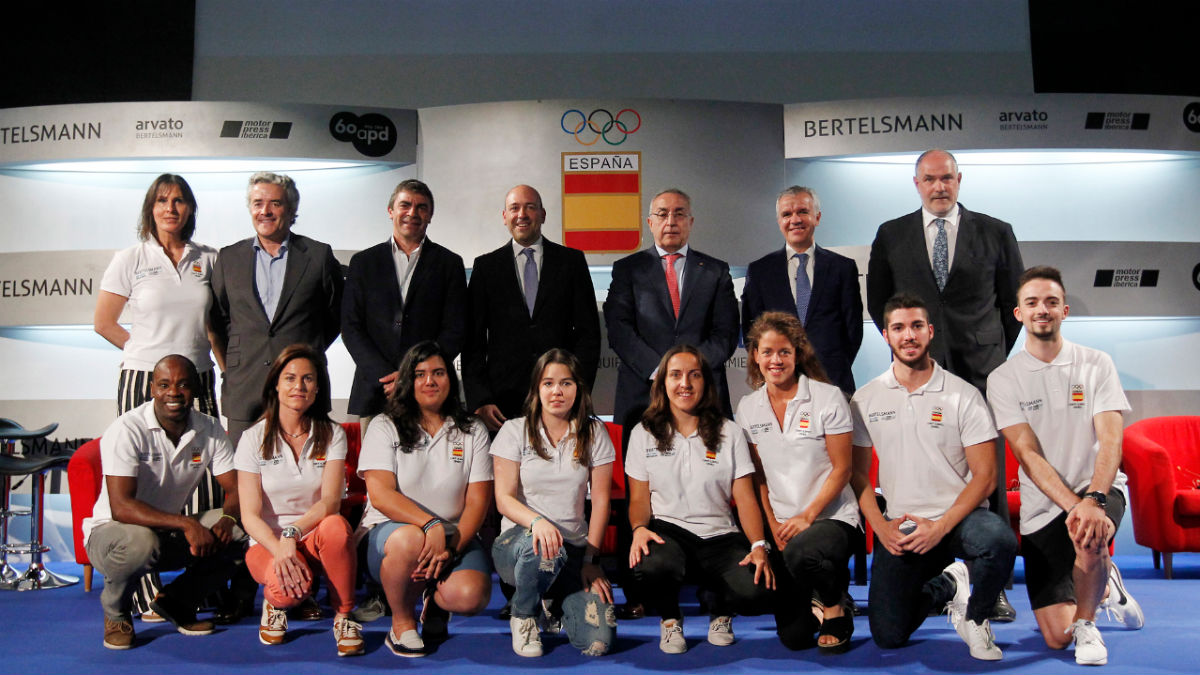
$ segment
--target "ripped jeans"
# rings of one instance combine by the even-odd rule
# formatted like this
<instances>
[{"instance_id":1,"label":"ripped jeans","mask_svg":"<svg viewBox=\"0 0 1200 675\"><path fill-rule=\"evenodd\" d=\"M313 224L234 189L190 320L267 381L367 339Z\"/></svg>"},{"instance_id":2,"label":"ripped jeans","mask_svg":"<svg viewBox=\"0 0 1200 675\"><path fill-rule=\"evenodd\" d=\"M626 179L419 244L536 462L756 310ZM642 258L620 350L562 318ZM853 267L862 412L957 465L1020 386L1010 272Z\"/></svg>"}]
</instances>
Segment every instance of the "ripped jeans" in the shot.
<instances>
[{"instance_id":1,"label":"ripped jeans","mask_svg":"<svg viewBox=\"0 0 1200 675\"><path fill-rule=\"evenodd\" d=\"M540 602L543 598L561 602L563 626L572 645L589 655L599 655L607 652L614 642L616 625L614 607L598 595L583 588L581 570L586 549L565 543L554 558L546 559L534 553L532 537L527 529L519 526L506 530L496 539L492 550L495 567L501 579L516 588L511 603L513 617L520 618L541 616Z\"/></svg>"}]
</instances>

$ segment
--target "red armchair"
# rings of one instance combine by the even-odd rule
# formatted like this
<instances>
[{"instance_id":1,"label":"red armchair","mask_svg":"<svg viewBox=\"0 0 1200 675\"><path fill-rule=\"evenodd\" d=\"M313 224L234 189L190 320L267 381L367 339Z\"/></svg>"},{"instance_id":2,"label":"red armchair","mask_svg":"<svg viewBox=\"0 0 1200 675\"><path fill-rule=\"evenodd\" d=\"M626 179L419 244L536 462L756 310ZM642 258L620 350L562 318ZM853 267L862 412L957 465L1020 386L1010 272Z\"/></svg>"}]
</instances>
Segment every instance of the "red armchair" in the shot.
<instances>
[{"instance_id":1,"label":"red armchair","mask_svg":"<svg viewBox=\"0 0 1200 675\"><path fill-rule=\"evenodd\" d=\"M67 469L72 512L72 529L76 562L84 568L84 589L87 593L92 588L93 570L84 545L82 533L82 521L91 516L96 500L99 496L103 474L100 455L100 439L97 438L79 447L72 456ZM347 487L342 503L341 513L350 521L352 526L356 525L366 500L365 482L356 475L361 442L360 425L356 422L341 424L347 435L347 448L346 471Z\"/></svg>"},{"instance_id":2,"label":"red armchair","mask_svg":"<svg viewBox=\"0 0 1200 675\"><path fill-rule=\"evenodd\" d=\"M1129 479L1130 504L1136 542L1152 550L1155 569L1159 568L1161 554L1167 580L1173 578L1172 557L1173 552L1200 552L1200 416L1170 416L1144 419L1125 428L1123 444L1123 468Z\"/></svg>"}]
</instances>

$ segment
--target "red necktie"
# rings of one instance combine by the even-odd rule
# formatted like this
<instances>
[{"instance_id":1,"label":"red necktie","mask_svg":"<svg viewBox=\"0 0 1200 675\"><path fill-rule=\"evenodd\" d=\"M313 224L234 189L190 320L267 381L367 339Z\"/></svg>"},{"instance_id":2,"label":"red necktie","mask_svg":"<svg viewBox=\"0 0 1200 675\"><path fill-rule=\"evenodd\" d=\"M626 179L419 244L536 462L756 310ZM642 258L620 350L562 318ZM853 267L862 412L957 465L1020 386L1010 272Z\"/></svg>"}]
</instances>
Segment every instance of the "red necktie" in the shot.
<instances>
[{"instance_id":1,"label":"red necktie","mask_svg":"<svg viewBox=\"0 0 1200 675\"><path fill-rule=\"evenodd\" d=\"M678 318L680 307L680 297L677 277L675 267L675 261L683 255L676 253L672 253L665 256L666 266L666 281L671 302L674 312L675 317Z\"/></svg>"}]
</instances>

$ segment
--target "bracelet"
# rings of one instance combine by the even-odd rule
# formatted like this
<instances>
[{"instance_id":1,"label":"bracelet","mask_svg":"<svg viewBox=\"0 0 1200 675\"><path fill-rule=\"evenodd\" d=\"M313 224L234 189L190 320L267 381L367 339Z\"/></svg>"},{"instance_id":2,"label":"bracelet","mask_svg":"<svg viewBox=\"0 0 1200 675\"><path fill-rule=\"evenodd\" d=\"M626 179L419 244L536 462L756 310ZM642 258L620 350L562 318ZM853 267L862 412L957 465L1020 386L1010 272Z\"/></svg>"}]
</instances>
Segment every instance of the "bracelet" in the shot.
<instances>
[{"instance_id":1,"label":"bracelet","mask_svg":"<svg viewBox=\"0 0 1200 675\"><path fill-rule=\"evenodd\" d=\"M634 526L631 531L631 534L636 532L638 529L643 528L648 528L648 525L642 524L640 525Z\"/></svg>"},{"instance_id":2,"label":"bracelet","mask_svg":"<svg viewBox=\"0 0 1200 675\"><path fill-rule=\"evenodd\" d=\"M435 526L443 524L443 522L440 518L433 517L422 526L423 533L427 533Z\"/></svg>"},{"instance_id":3,"label":"bracelet","mask_svg":"<svg viewBox=\"0 0 1200 675\"><path fill-rule=\"evenodd\" d=\"M238 519L233 516L227 513L223 513L218 520L226 518L230 519L236 526L238 523Z\"/></svg>"},{"instance_id":4,"label":"bracelet","mask_svg":"<svg viewBox=\"0 0 1200 675\"><path fill-rule=\"evenodd\" d=\"M765 552L770 552L771 548L768 542L764 539L760 539L752 543L750 547L751 552L758 548L763 548Z\"/></svg>"},{"instance_id":5,"label":"bracelet","mask_svg":"<svg viewBox=\"0 0 1200 675\"><path fill-rule=\"evenodd\" d=\"M528 528L529 531L532 532L534 525L539 521L544 520L544 516L539 515L532 519Z\"/></svg>"}]
</instances>

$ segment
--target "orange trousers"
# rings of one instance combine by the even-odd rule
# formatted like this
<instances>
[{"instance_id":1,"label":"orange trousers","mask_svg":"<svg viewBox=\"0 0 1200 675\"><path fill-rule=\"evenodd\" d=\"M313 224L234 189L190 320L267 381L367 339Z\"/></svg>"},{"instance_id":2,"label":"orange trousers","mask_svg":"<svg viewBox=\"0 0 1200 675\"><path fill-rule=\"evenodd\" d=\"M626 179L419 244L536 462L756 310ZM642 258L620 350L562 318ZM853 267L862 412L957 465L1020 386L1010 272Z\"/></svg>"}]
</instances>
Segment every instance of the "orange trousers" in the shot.
<instances>
[{"instance_id":1,"label":"orange trousers","mask_svg":"<svg viewBox=\"0 0 1200 675\"><path fill-rule=\"evenodd\" d=\"M323 570L329 582L330 603L338 613L348 613L354 609L354 587L357 559L354 548L354 541L349 524L340 514L333 514L322 519L316 528L298 542L297 549L308 569L310 579L315 581L313 570ZM277 609L286 609L298 605L301 599L289 596L281 586L274 567L274 556L263 546L254 543L246 553L245 562L254 579L263 585L264 599ZM311 591L312 584L311 580L304 590L305 595Z\"/></svg>"}]
</instances>

